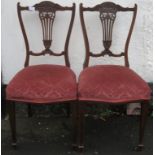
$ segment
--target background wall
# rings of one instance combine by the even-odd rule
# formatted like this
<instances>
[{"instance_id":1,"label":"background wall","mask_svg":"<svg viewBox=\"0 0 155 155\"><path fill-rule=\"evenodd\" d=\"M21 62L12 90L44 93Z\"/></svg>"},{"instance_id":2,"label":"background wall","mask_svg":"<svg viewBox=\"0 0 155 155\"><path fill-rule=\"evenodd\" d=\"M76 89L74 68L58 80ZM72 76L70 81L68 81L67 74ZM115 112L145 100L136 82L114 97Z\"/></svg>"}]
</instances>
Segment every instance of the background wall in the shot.
<instances>
[{"instance_id":1,"label":"background wall","mask_svg":"<svg viewBox=\"0 0 155 155\"><path fill-rule=\"evenodd\" d=\"M138 5L138 11L137 18L134 29L130 44L129 51L129 55L130 67L134 70L148 82L152 82L153 78L152 77L152 37L152 0L113 0L113 1L125 7L129 6L133 7L136 2ZM2 79L4 84L7 84L10 80L19 70L23 68L24 64L25 56L25 46L22 35L17 16L16 6L17 0L2 0ZM103 2L103 0L54 0L52 1L56 2L62 5L66 5L71 6L74 1L76 4L76 13L75 20L71 37L69 49L69 55L71 63L71 67L75 72L78 76L82 68L85 54L85 50L83 38L80 24L79 13L79 5L81 2L86 6L93 6ZM113 43L111 49L117 53L121 52L124 48L123 44L128 31L129 21L131 20L130 16L131 14L122 15L120 12L116 15L121 18L116 18L113 37ZM42 40L42 32L39 30L41 26L38 19L34 20L35 13L31 11L32 16L25 13L23 15L24 19L27 29L28 37L31 41L30 45L31 49L38 52L43 49ZM62 13L57 13L55 21L54 26L53 40L52 49L56 51L62 51L66 32L65 31L68 25L67 25L70 18L70 13L60 14ZM95 15L91 14L85 14L87 25L88 31L91 33L89 37L91 44L92 51L96 52L100 52L102 49L102 39L101 26L99 18L95 18L99 15L96 13ZM53 63L64 64L63 57L59 58L55 57L42 56L44 57L37 57L37 59L33 57L30 58L31 64L44 63ZM91 59L91 65L104 63L112 63L123 64L123 58L118 58L114 59L107 57L99 59ZM21 3L21 5L30 5L30 6L41 1L37 0L33 0L29 1L25 0L19 0Z\"/></svg>"}]
</instances>

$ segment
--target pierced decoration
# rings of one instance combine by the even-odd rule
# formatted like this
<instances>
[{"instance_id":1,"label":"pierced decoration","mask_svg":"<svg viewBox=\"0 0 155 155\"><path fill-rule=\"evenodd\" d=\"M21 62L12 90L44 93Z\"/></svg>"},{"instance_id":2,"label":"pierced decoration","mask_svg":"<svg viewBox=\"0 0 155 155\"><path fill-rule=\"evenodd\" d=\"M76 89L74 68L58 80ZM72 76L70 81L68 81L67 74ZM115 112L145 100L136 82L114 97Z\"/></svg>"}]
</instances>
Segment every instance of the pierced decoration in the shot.
<instances>
[{"instance_id":1,"label":"pierced decoration","mask_svg":"<svg viewBox=\"0 0 155 155\"><path fill-rule=\"evenodd\" d=\"M112 34L113 26L116 16L117 9L112 7L110 7L104 8L104 7L100 9L100 19L102 24L103 32L103 44L106 51L109 51L110 45L111 47L112 38Z\"/></svg>"},{"instance_id":2,"label":"pierced decoration","mask_svg":"<svg viewBox=\"0 0 155 155\"><path fill-rule=\"evenodd\" d=\"M52 32L53 24L55 16L56 10L60 7L59 5L49 1L44 1L40 3L39 3L35 5L34 4L35 10L39 11L39 16L41 21L43 34L43 42L45 47L45 51L47 52L50 51L50 47L52 42Z\"/></svg>"},{"instance_id":3,"label":"pierced decoration","mask_svg":"<svg viewBox=\"0 0 155 155\"><path fill-rule=\"evenodd\" d=\"M44 50L49 50L50 46L51 46L52 38L52 32L53 24L55 16L55 12L47 12L41 11L40 13L39 11L39 16L41 21L43 34L43 42L46 49Z\"/></svg>"}]
</instances>

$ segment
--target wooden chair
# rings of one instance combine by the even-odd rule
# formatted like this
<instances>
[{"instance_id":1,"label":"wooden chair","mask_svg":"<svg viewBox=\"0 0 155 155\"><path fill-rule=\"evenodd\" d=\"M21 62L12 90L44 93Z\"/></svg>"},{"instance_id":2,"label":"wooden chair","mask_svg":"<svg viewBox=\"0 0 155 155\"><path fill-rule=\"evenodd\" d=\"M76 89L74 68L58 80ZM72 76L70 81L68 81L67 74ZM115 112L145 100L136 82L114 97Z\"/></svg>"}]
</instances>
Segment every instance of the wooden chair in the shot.
<instances>
[{"instance_id":1,"label":"wooden chair","mask_svg":"<svg viewBox=\"0 0 155 155\"><path fill-rule=\"evenodd\" d=\"M146 120L151 91L149 87L145 81L131 69L129 69L128 52L128 48L136 17L137 11L137 4L132 8L126 8L111 2L104 2L104 3L97 5L93 7L83 7L83 4L80 4L80 17L81 23L84 39L85 44L86 54L84 65L84 69L81 73L79 77L78 92L78 98L79 102L78 109L78 119L77 123L79 127L77 140L77 148L82 150L84 147L84 106L86 106L86 103L91 105L92 103L99 104L109 104L113 105L126 104L136 102L140 102L141 104L140 128L139 135L139 143L136 149L141 151L143 147L143 142L144 128ZM113 28L116 17L117 12L133 12L133 16L124 49L124 51L118 54L112 52L110 48L112 43L112 36ZM103 42L104 50L97 54L93 53L90 49L84 17L84 12L99 12L99 17L101 21L103 32ZM89 61L90 57L103 57L106 55L113 57L124 57L125 62L125 66L115 65L97 65L89 67Z\"/></svg>"},{"instance_id":2,"label":"wooden chair","mask_svg":"<svg viewBox=\"0 0 155 155\"><path fill-rule=\"evenodd\" d=\"M12 135L12 145L16 147L16 136L15 103L21 103L28 104L29 114L31 116L31 104L35 105L39 105L44 104L42 105L57 104L64 103L68 105L77 99L77 87L76 78L74 72L69 68L70 64L68 54L68 50L69 42L74 20L75 14L75 4L70 7L64 7L50 1L43 1L31 7L25 6L27 7L20 6L20 3L17 4L17 8L18 16L21 28L25 43L26 51L25 68L18 72L9 83L6 89L6 96L9 116ZM41 23L43 34L43 44L45 48L40 52L33 52L30 48L23 21L22 14L25 10L26 12L30 11L34 11L38 12ZM52 32L53 24L57 11L63 12L67 11L71 12L71 18L66 39L64 49L62 52L55 52L50 49L52 42ZM30 56L42 56L47 54L53 56L64 56L65 61L65 65L44 64L34 65L29 66L29 62Z\"/></svg>"}]
</instances>

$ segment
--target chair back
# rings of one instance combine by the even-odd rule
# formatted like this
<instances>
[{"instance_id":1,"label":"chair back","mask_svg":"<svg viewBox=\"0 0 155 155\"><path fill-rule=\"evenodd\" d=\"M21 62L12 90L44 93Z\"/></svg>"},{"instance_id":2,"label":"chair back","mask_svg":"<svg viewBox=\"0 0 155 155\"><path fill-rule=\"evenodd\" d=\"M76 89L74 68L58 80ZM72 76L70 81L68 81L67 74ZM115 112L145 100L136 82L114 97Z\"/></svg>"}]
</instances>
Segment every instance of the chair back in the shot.
<instances>
[{"instance_id":1,"label":"chair back","mask_svg":"<svg viewBox=\"0 0 155 155\"><path fill-rule=\"evenodd\" d=\"M26 51L25 67L29 65L29 62L30 56L41 56L47 54L54 56L64 56L66 66L70 67L70 64L68 56L68 49L70 37L73 25L75 14L75 6L74 2L72 7L64 7L58 4L54 3L50 1L44 1L32 6L20 6L20 3L17 3L17 8L18 16L24 39L25 43ZM22 15L22 11L37 11L39 15L40 22L41 22L43 38L43 44L45 48L40 52L35 52L31 50L30 49L28 38L26 33L23 21ZM71 11L72 13L67 35L64 47L64 50L61 52L60 53L52 51L50 48L52 43L52 32L54 20L56 16L56 12L59 11ZM32 22L33 24L33 21Z\"/></svg>"},{"instance_id":2,"label":"chair back","mask_svg":"<svg viewBox=\"0 0 155 155\"><path fill-rule=\"evenodd\" d=\"M104 2L104 3L97 5L93 7L83 7L83 5L81 2L80 7L80 17L83 34L85 43L86 53L85 61L83 66L84 68L88 66L89 64L90 55L92 57L99 57L103 56L104 57L106 55L114 57L122 57L122 55L125 59L125 66L129 67L128 54L128 49L130 40L134 25L136 17L137 11L137 5L135 4L136 5L132 8L125 8L112 2ZM110 49L112 42L112 37L113 27L116 17L117 12L121 12L126 12L128 11L133 12L133 15L127 38L125 45L124 51L118 54L113 53ZM85 11L98 12L99 12L99 17L101 21L103 33L103 42L104 50L102 51L98 54L92 53L90 50L89 41L88 39L86 27L84 19L84 12L87 12Z\"/></svg>"}]
</instances>

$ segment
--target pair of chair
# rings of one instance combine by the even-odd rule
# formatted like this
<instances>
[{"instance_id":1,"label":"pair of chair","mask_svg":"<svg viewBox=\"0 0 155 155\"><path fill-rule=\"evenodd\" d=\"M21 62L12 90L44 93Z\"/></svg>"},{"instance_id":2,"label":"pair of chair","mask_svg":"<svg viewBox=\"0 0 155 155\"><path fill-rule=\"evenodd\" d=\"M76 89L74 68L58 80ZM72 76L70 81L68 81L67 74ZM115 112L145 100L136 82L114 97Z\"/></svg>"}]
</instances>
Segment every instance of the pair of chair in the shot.
<instances>
[{"instance_id":1,"label":"pair of chair","mask_svg":"<svg viewBox=\"0 0 155 155\"><path fill-rule=\"evenodd\" d=\"M10 123L12 135L12 145L16 147L16 132L15 109L15 103L24 103L28 104L28 114L31 115L31 104L36 105L45 104L52 104L65 103L73 106L72 110L74 138L73 146L78 149L84 149L84 107L86 103L90 104L97 103L103 104L102 103L115 105L120 104L126 104L136 102L141 102L141 107L140 128L139 143L137 149L142 151L143 145L143 140L144 130L148 109L148 105L150 98L150 89L145 81L133 71L129 69L128 54L128 47L135 21L137 10L137 4L132 8L125 8L119 5L117 5L111 2L105 2L90 8L91 7L84 7L80 3L80 17L83 33L86 51L86 55L84 64L84 68L79 77L78 86L76 81L76 77L73 71L69 68L70 64L68 56L68 48L75 15L75 4L71 7L64 7L49 1L43 1L31 7L22 7L18 2L17 6L18 16L24 39L26 48L26 53L25 68L18 72L10 82L7 87L6 91ZM39 53L31 51L22 18L21 11L28 11L31 10L39 11L39 17L41 22L43 34L43 42L45 49ZM124 12L129 11L134 13L123 53L117 54L113 53L110 49L112 41L112 31L117 12L121 11ZM101 53L97 54L92 53L90 49L84 18L84 12L88 11L99 12L99 16L102 24L103 32L103 43L104 49ZM52 28L56 13L56 11L72 11L68 32L65 43L64 51L57 53L50 49L52 41ZM30 56L39 56L47 54L54 56L64 56L65 60L66 66L59 65L47 64L29 66L29 60ZM101 57L106 55L116 57L125 57L125 66L113 65L99 65L88 67L90 57Z\"/></svg>"}]
</instances>

